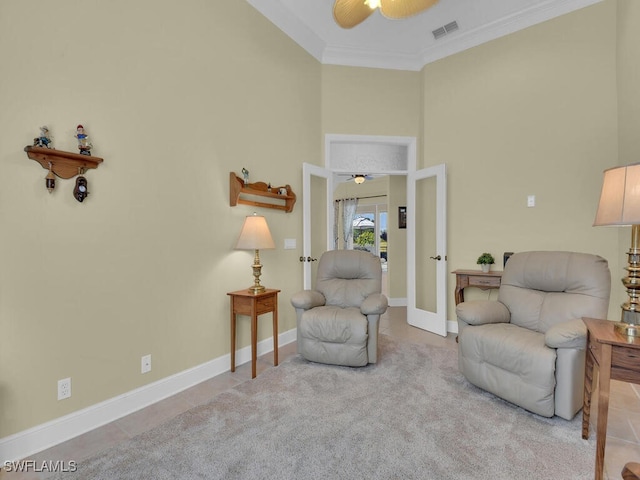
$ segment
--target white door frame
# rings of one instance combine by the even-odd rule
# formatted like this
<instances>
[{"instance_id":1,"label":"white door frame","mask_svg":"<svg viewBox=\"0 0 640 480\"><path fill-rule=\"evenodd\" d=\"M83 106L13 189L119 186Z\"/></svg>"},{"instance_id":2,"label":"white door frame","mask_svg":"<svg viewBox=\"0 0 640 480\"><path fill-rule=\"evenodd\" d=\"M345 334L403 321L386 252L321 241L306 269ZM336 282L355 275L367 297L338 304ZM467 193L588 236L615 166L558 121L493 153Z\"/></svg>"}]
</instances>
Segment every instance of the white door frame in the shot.
<instances>
[{"instance_id":1,"label":"white door frame","mask_svg":"<svg viewBox=\"0 0 640 480\"><path fill-rule=\"evenodd\" d=\"M305 259L312 258L311 233L311 176L323 177L326 181L327 209L326 213L327 223L326 236L327 234L326 246L327 251L333 249L333 245L332 232L334 220L334 211L332 207L333 191L333 176L331 171L319 166L303 163L303 190L302 194L303 206L303 256L301 259L303 262L303 289L311 289L312 282L311 273L311 262Z\"/></svg>"},{"instance_id":2,"label":"white door frame","mask_svg":"<svg viewBox=\"0 0 640 480\"><path fill-rule=\"evenodd\" d=\"M331 168L331 143L338 142L375 144L391 144L407 146L407 170L391 170L368 165L362 169L366 172L393 175L406 175L408 180L407 199L408 210L407 249L407 272L408 276L407 295L407 310L412 312L412 325L446 336L446 293L447 289L446 268L446 261L438 262L437 273L437 299L438 321L431 318L427 319L429 313L415 309L415 246L415 231L411 232L409 225L415 225L415 202L415 174L422 175L426 170L429 176L446 166L441 165L417 172L417 137L355 135L325 134L325 168L303 163L303 254L305 258L313 257L311 250L311 176L316 175L326 179L327 191L327 210L326 214L327 224L327 251L334 248L332 234L334 220L333 199L334 184L333 173L363 173ZM442 258L446 260L446 175L443 188L438 188L438 214L437 227L438 231L437 248ZM304 261L304 288L311 288L311 264ZM413 192L411 195L409 185L413 182ZM413 250L413 258L408 254ZM412 174L414 180L408 181ZM413 195L412 203L408 198ZM440 326L444 324L444 332ZM410 294L413 285L414 292Z\"/></svg>"}]
</instances>

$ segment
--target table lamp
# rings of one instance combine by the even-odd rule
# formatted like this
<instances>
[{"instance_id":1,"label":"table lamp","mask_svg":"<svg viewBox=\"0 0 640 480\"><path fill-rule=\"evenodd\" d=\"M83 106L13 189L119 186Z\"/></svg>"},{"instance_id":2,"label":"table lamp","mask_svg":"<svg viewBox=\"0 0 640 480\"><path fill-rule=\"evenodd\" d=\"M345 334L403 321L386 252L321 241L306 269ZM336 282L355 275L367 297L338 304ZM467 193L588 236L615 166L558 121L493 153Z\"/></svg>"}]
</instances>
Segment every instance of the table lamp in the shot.
<instances>
[{"instance_id":1,"label":"table lamp","mask_svg":"<svg viewBox=\"0 0 640 480\"><path fill-rule=\"evenodd\" d=\"M635 337L640 335L640 304L639 300L640 288L640 163L605 170L602 189L594 226L631 226L631 245L628 254L627 276L621 280L627 290L629 300L622 305L621 322L616 323L615 329L624 335Z\"/></svg>"},{"instance_id":2,"label":"table lamp","mask_svg":"<svg viewBox=\"0 0 640 480\"><path fill-rule=\"evenodd\" d=\"M243 250L254 250L255 253L253 265L254 285L248 289L254 294L257 294L265 291L265 287L260 284L260 280L262 265L260 264L259 249L274 249L275 245L271 235L265 217L254 214L246 217L235 248Z\"/></svg>"}]
</instances>

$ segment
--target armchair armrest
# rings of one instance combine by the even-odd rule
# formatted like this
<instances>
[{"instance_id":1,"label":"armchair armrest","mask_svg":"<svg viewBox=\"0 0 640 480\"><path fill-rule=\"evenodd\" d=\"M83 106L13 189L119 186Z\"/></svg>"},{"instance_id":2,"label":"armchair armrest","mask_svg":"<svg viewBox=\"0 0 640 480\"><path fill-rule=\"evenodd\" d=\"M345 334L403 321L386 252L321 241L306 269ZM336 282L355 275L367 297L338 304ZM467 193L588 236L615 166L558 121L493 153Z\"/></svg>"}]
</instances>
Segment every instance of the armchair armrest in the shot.
<instances>
[{"instance_id":1,"label":"armchair armrest","mask_svg":"<svg viewBox=\"0 0 640 480\"><path fill-rule=\"evenodd\" d=\"M459 319L470 325L479 325L493 323L510 323L510 313L507 307L502 303L498 301L484 300L472 300L460 303L456 307L456 314Z\"/></svg>"},{"instance_id":2,"label":"armchair armrest","mask_svg":"<svg viewBox=\"0 0 640 480\"><path fill-rule=\"evenodd\" d=\"M296 308L307 310L316 307L325 305L326 300L323 294L318 291L312 290L305 290L294 293L291 298L291 304Z\"/></svg>"},{"instance_id":3,"label":"armchair armrest","mask_svg":"<svg viewBox=\"0 0 640 480\"><path fill-rule=\"evenodd\" d=\"M388 300L386 296L382 294L372 294L367 297L362 303L360 309L362 314L366 315L375 314L383 314L386 310L388 306Z\"/></svg>"},{"instance_id":4,"label":"armchair armrest","mask_svg":"<svg viewBox=\"0 0 640 480\"><path fill-rule=\"evenodd\" d=\"M572 319L552 326L545 334L545 345L551 348L575 348L583 351L586 347L587 327L581 319Z\"/></svg>"}]
</instances>

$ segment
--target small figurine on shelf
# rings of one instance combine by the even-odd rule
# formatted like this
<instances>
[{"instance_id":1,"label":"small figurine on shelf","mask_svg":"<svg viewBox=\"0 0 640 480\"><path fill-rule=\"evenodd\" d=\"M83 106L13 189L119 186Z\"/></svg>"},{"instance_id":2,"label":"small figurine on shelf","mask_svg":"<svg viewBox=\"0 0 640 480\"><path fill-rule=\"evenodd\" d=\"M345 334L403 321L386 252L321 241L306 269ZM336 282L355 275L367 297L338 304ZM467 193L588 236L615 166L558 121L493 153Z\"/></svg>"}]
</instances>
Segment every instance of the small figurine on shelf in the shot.
<instances>
[{"instance_id":1,"label":"small figurine on shelf","mask_svg":"<svg viewBox=\"0 0 640 480\"><path fill-rule=\"evenodd\" d=\"M242 171L244 182L244 183L246 186L249 182L249 171L245 168L243 166Z\"/></svg>"},{"instance_id":2,"label":"small figurine on shelf","mask_svg":"<svg viewBox=\"0 0 640 480\"><path fill-rule=\"evenodd\" d=\"M91 156L91 151L92 145L87 134L85 133L83 125L77 125L77 132L75 136L78 142L78 147L80 151L79 153L83 155Z\"/></svg>"},{"instance_id":3,"label":"small figurine on shelf","mask_svg":"<svg viewBox=\"0 0 640 480\"><path fill-rule=\"evenodd\" d=\"M34 138L33 146L48 148L53 148L52 142L52 138L50 135L49 130L47 126L41 126L40 129L40 136Z\"/></svg>"}]
</instances>

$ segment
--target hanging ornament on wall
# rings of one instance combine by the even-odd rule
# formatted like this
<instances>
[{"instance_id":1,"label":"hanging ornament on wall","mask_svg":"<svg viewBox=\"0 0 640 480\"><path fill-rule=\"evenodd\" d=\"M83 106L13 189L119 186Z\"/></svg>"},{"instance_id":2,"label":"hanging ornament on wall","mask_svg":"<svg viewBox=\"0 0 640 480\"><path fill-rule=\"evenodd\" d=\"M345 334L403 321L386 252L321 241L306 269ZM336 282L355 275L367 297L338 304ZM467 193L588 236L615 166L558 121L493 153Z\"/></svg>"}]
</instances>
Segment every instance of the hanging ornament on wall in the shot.
<instances>
[{"instance_id":1,"label":"hanging ornament on wall","mask_svg":"<svg viewBox=\"0 0 640 480\"><path fill-rule=\"evenodd\" d=\"M83 176L78 176L76 179L75 189L74 187L73 194L75 199L82 203L84 199L88 196L89 192L88 193L87 179Z\"/></svg>"},{"instance_id":2,"label":"hanging ornament on wall","mask_svg":"<svg viewBox=\"0 0 640 480\"><path fill-rule=\"evenodd\" d=\"M45 179L47 191L48 190L50 194L55 188L55 176L51 169L52 165L50 161L49 163L49 170L47 175Z\"/></svg>"}]
</instances>

